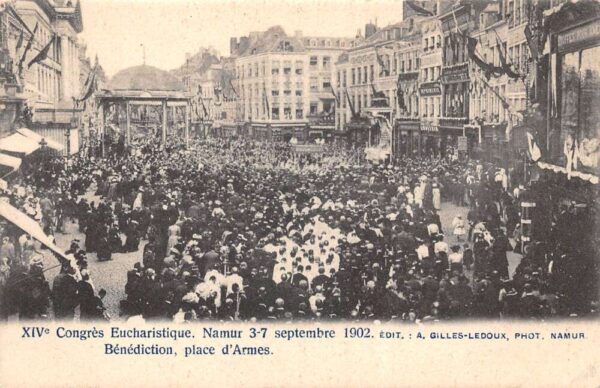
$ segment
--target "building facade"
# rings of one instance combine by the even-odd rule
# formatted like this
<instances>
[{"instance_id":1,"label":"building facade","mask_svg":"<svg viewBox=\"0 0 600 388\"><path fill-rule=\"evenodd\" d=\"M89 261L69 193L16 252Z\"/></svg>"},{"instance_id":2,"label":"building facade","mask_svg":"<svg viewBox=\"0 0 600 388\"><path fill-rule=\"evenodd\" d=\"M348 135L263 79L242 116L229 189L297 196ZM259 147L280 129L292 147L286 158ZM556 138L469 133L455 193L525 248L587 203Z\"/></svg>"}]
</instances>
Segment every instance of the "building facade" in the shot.
<instances>
[{"instance_id":1,"label":"building facade","mask_svg":"<svg viewBox=\"0 0 600 388\"><path fill-rule=\"evenodd\" d=\"M294 137L300 140L307 140L311 137L332 137L334 126L335 98L331 87L335 76L335 64L342 53L353 44L353 40L344 38L305 37L298 31L292 36L287 35L281 27L275 26L264 32L251 33L249 36L231 40L231 55L235 62L235 78L234 87L238 93L239 117L244 124L245 131L251 136L257 138L271 138L288 141Z\"/></svg>"},{"instance_id":2,"label":"building facade","mask_svg":"<svg viewBox=\"0 0 600 388\"><path fill-rule=\"evenodd\" d=\"M27 107L30 114L25 124L33 130L65 145L72 153L77 151L79 134L77 130L80 120L80 109L74 106L74 99L81 97L82 87L80 76L80 44L78 36L83 30L80 1L59 0L14 0L5 5L3 28L7 28L6 41L5 45L11 59L14 78L19 85L16 89L24 100L19 109ZM9 124L3 123L4 129Z\"/></svg>"}]
</instances>

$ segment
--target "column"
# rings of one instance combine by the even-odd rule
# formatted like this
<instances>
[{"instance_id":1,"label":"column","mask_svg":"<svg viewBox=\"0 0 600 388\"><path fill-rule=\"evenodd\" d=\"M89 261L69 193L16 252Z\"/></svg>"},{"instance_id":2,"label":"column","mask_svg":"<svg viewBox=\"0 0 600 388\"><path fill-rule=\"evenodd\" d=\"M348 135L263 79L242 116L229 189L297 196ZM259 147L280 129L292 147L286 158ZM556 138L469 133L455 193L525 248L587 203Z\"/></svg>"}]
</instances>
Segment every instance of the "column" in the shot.
<instances>
[{"instance_id":1,"label":"column","mask_svg":"<svg viewBox=\"0 0 600 388\"><path fill-rule=\"evenodd\" d=\"M104 102L100 101L98 106L99 126L97 136L99 135L100 137L101 147L102 157L106 156L105 155L105 147L104 143L105 131L105 125L104 106Z\"/></svg>"},{"instance_id":2,"label":"column","mask_svg":"<svg viewBox=\"0 0 600 388\"><path fill-rule=\"evenodd\" d=\"M125 141L126 139L126 145L129 146L131 139L130 129L131 123L131 109L130 102L126 100L126 136Z\"/></svg>"},{"instance_id":3,"label":"column","mask_svg":"<svg viewBox=\"0 0 600 388\"><path fill-rule=\"evenodd\" d=\"M168 114L167 105L167 101L166 99L162 101L162 141L163 147L166 143L167 127L167 112Z\"/></svg>"},{"instance_id":4,"label":"column","mask_svg":"<svg viewBox=\"0 0 600 388\"><path fill-rule=\"evenodd\" d=\"M189 148L189 124L190 108L189 103L186 103L185 110L185 138L186 148Z\"/></svg>"}]
</instances>

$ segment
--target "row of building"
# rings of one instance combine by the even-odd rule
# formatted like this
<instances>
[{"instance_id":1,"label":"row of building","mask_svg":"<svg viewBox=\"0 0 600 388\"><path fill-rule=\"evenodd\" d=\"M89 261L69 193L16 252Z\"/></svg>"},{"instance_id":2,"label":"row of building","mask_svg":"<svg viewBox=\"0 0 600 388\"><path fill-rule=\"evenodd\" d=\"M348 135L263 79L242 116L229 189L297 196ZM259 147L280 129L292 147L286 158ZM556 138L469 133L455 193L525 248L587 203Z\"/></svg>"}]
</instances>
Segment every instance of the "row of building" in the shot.
<instances>
[{"instance_id":1,"label":"row of building","mask_svg":"<svg viewBox=\"0 0 600 388\"><path fill-rule=\"evenodd\" d=\"M500 161L520 156L527 147L524 127L530 126L540 116L534 132L540 132L539 144L543 147L560 125L552 127L547 107L550 101L548 89L560 79L560 64L552 68L549 64L550 52L564 50L558 34L581 23L591 23L583 40L594 48L599 37L595 10L575 17L567 13L572 9L583 9L590 1L575 2L547 0L499 0L495 1L404 1L402 21L381 28L370 22L352 38L304 36L300 31L290 35L277 26L239 38L231 38L229 57L218 58L199 74L194 66L179 71L190 91L203 90L201 102L209 114L200 109L195 121L211 127L213 132L225 135L239 134L289 141L293 136L301 141L319 137L360 145L377 144L380 135L373 121L374 116L383 116L393 129L392 148L394 155L411 154L443 155L458 150ZM559 144L552 152L560 159L562 152ZM558 27L556 19L565 24Z\"/></svg>"},{"instance_id":2,"label":"row of building","mask_svg":"<svg viewBox=\"0 0 600 388\"><path fill-rule=\"evenodd\" d=\"M9 0L0 2L0 138L5 138L21 127L25 127L63 145L63 149L72 153L77 152L84 129L88 126L94 112L79 102L92 69L96 67L97 81L102 82L105 78L97 60L93 61L86 55L86 45L80 40L79 35L83 30L81 6L79 0Z\"/></svg>"}]
</instances>

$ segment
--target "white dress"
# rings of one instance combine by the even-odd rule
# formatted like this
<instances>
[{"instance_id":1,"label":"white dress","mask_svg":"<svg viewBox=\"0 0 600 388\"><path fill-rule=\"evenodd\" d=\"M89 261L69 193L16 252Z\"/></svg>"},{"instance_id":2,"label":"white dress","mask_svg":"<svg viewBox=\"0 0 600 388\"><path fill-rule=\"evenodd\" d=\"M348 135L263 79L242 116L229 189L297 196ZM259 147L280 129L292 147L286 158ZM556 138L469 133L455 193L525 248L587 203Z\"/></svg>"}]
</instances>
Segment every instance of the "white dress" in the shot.
<instances>
[{"instance_id":1,"label":"white dress","mask_svg":"<svg viewBox=\"0 0 600 388\"><path fill-rule=\"evenodd\" d=\"M463 219L458 217L455 217L452 222L452 225L454 228L453 234L456 236L462 236L466 234L465 227L465 223Z\"/></svg>"}]
</instances>

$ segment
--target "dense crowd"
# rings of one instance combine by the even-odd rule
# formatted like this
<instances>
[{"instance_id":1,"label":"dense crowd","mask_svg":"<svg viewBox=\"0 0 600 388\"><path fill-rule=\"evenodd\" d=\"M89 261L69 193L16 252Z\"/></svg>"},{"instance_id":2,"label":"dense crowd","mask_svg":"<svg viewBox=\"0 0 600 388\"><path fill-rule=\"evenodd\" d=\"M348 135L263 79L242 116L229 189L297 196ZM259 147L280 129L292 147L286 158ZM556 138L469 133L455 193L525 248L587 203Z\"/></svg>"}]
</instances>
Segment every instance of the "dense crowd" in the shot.
<instances>
[{"instance_id":1,"label":"dense crowd","mask_svg":"<svg viewBox=\"0 0 600 388\"><path fill-rule=\"evenodd\" d=\"M56 187L31 193L11 193L11 202L32 200L41 211L32 210L49 233L55 233L66 216L76 220L86 240L73 242L67 254L73 254L78 268L65 264L50 289L38 262L16 251L25 252L25 242L16 250L8 240L0 248L8 277L25 277L18 287L4 287L3 305L24 318L38 318L47 314L51 299L55 317L71 319L79 305L81 319L95 319L105 316L101 292L96 292L88 275L88 254L95 252L98 260L110 260L119 252L140 252L140 260L128 273L121 309L124 316L183 321L206 319L231 320L316 320L327 319L428 321L455 318L542 317L589 313L590 307L575 312L565 301L578 297L576 288L563 286L569 279L553 277L547 262L537 260L535 250L527 252L513 279L509 275L507 252L519 248L519 187L514 192L503 169L467 160L430 158L400 158L391 163L366 163L360 151L329 145L323 155L296 155L288 144L245 140L244 139L194 139L186 149L180 139L172 139L164 146L150 139L137 140L130 148L118 144L104 151L109 157L92 156L75 159ZM442 200L470 208L466 219L457 214L450 230L443 230L439 214ZM102 201L89 203L82 194L93 188ZM40 292L30 292L35 281ZM554 262L555 274L560 263Z\"/></svg>"}]
</instances>

